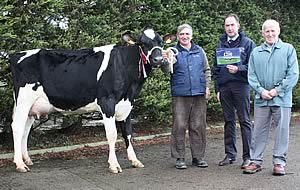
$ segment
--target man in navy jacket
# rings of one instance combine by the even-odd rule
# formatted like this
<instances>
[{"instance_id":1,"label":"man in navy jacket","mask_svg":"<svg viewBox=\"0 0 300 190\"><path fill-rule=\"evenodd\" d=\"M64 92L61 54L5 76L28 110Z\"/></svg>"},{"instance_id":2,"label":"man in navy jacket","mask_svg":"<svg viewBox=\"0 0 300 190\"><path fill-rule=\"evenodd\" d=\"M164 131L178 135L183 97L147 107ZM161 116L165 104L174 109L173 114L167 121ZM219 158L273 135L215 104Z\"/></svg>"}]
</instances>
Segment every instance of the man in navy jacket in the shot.
<instances>
[{"instance_id":1,"label":"man in navy jacket","mask_svg":"<svg viewBox=\"0 0 300 190\"><path fill-rule=\"evenodd\" d=\"M243 162L241 166L242 169L250 163L250 150L252 127L251 129L250 110L250 89L247 78L248 62L250 55L255 46L254 42L246 36L243 32L239 32L240 27L238 15L230 14L225 19L224 25L225 33L220 38L216 51L213 76L215 83L215 90L218 99L221 103L225 123L224 130L225 158L219 162L219 166L223 166L231 164L237 159L236 136L236 114L237 112L242 136L243 152L242 159L243 157ZM232 54L229 52L238 52L238 62L225 64L219 60L223 57L218 57L217 52L227 52L222 59L226 61L232 59L225 56Z\"/></svg>"},{"instance_id":2,"label":"man in navy jacket","mask_svg":"<svg viewBox=\"0 0 300 190\"><path fill-rule=\"evenodd\" d=\"M206 110L207 106L206 103L210 93L209 90L209 86L211 75L210 67L209 66L206 55L203 49L192 41L192 27L187 24L178 25L177 33L178 43L175 47L179 53L176 56L176 61L173 67L173 73L171 73L171 85L172 105L173 125L171 137L171 156L176 159L176 163L175 167L178 169L186 169L187 167L185 160L185 141L186 131L188 128L192 159L192 165L203 168L209 166L205 160L204 161L206 144Z\"/></svg>"}]
</instances>

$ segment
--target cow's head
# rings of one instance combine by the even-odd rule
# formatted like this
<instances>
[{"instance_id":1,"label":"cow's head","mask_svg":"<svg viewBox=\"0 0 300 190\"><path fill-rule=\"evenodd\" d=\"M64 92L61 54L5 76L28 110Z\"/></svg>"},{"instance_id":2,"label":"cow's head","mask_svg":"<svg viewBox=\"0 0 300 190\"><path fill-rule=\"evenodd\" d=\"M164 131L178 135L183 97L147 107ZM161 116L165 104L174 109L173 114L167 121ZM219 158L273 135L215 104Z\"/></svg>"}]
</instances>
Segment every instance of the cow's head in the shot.
<instances>
[{"instance_id":1,"label":"cow's head","mask_svg":"<svg viewBox=\"0 0 300 190\"><path fill-rule=\"evenodd\" d=\"M162 38L159 34L155 32L152 28L146 27L143 31L141 35L140 35L135 39L130 35L128 33L123 35L123 40L124 40L129 44L135 44L139 46L141 51L141 54L145 54L143 55L144 57L146 62L153 66L161 65L165 63L165 62L162 56L163 44L166 43L170 43L176 39L176 36L172 35L168 35Z\"/></svg>"}]
</instances>

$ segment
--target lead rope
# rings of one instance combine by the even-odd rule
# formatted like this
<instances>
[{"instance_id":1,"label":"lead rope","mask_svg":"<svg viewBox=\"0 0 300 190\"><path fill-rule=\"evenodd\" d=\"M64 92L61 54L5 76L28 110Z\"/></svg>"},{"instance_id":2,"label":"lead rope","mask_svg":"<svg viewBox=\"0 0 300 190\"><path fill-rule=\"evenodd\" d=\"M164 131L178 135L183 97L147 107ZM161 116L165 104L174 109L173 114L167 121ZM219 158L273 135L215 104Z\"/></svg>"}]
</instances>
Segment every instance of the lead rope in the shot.
<instances>
[{"instance_id":1,"label":"lead rope","mask_svg":"<svg viewBox=\"0 0 300 190\"><path fill-rule=\"evenodd\" d=\"M147 73L146 75L145 66L143 65L148 64L146 63L150 60L148 60L148 56L145 55L141 47L139 46L140 51L140 55L139 68L139 79L141 76L141 72L143 72L144 79L145 78L147 78Z\"/></svg>"},{"instance_id":2,"label":"lead rope","mask_svg":"<svg viewBox=\"0 0 300 190\"><path fill-rule=\"evenodd\" d=\"M170 47L165 50L165 51L167 54L167 61L169 64L169 69L171 74L173 74L173 64L177 63L176 62L176 56L178 55L178 51L177 49L173 47Z\"/></svg>"}]
</instances>

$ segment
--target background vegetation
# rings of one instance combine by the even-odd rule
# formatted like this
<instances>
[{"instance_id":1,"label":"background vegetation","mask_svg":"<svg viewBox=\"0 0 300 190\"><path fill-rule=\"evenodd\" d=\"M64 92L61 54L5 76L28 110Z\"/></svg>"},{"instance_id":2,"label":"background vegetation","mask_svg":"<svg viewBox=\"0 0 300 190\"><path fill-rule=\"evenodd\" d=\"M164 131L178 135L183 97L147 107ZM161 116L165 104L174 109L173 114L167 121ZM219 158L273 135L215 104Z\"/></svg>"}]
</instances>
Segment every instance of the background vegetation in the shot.
<instances>
[{"instance_id":1,"label":"background vegetation","mask_svg":"<svg viewBox=\"0 0 300 190\"><path fill-rule=\"evenodd\" d=\"M144 26L150 25L162 35L176 32L176 28L179 24L188 23L194 27L194 42L202 46L207 53L210 64L212 64L214 52L219 37L223 31L223 21L225 16L230 13L237 13L240 17L242 30L259 45L262 41L261 32L261 25L265 19L273 18L279 21L282 27L281 38L285 41L292 43L300 53L300 34L299 25L300 7L297 0L195 0L146 0L41 0L37 1L29 0L0 0L0 51L12 53L24 50L39 48L59 48L74 49L98 46L118 42L122 33L129 30L136 34L140 32ZM137 99L133 116L139 116L152 120L154 125L160 122L170 123L170 107L169 76L156 69L148 79L139 98ZM1 59L0 64L0 124L5 131L9 131L13 106L11 77L7 60ZM221 115L220 105L216 100L212 87L212 96L208 103L208 118L215 118ZM299 84L294 93L294 108L300 108L300 89Z\"/></svg>"}]
</instances>

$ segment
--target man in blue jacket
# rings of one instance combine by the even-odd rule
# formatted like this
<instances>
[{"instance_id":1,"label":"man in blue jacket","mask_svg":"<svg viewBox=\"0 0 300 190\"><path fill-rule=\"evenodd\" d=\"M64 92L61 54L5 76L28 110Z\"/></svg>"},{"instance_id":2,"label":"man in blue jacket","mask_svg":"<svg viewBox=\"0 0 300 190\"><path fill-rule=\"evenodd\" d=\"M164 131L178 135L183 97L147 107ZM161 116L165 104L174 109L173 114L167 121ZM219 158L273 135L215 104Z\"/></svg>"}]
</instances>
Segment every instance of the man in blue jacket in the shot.
<instances>
[{"instance_id":1,"label":"man in blue jacket","mask_svg":"<svg viewBox=\"0 0 300 190\"><path fill-rule=\"evenodd\" d=\"M177 60L173 66L173 73L171 73L171 85L172 105L173 125L171 137L171 156L176 159L176 169L186 169L187 167L185 160L185 139L186 131L188 128L192 159L192 165L203 168L208 166L207 162L204 160L206 144L206 109L207 107L206 102L209 95L209 86L211 73L205 52L201 47L192 42L192 33L193 31L191 26L187 24L178 25L177 33L178 43L175 47L178 52L176 59Z\"/></svg>"},{"instance_id":2,"label":"man in blue jacket","mask_svg":"<svg viewBox=\"0 0 300 190\"><path fill-rule=\"evenodd\" d=\"M221 103L225 123L224 130L225 158L219 162L219 166L223 166L231 164L237 159L236 136L236 111L238 116L241 131L243 148L243 155L242 153L243 162L241 166L242 169L250 163L250 148L252 128L251 129L250 110L250 89L247 78L248 62L250 54L255 46L254 42L246 36L243 32L239 32L240 27L238 15L230 14L225 19L224 25L225 33L220 38L220 40L216 50L213 75L215 83L215 91L217 94L217 98Z\"/></svg>"},{"instance_id":3,"label":"man in blue jacket","mask_svg":"<svg viewBox=\"0 0 300 190\"><path fill-rule=\"evenodd\" d=\"M274 20L267 20L263 23L262 30L262 34L266 41L258 47L254 49L250 57L248 77L249 83L255 92L254 103L254 125L253 140L251 146L251 164L245 168L244 173L252 174L261 171L263 160L263 153L267 145L270 128L272 121L276 128L275 131L275 140L272 159L273 165L273 175L285 175L285 168L288 150L289 136L289 128L291 115L292 99L292 89L297 83L299 76L299 67L295 48L291 44L283 42L279 37L280 31L280 27L278 22Z\"/></svg>"}]
</instances>

